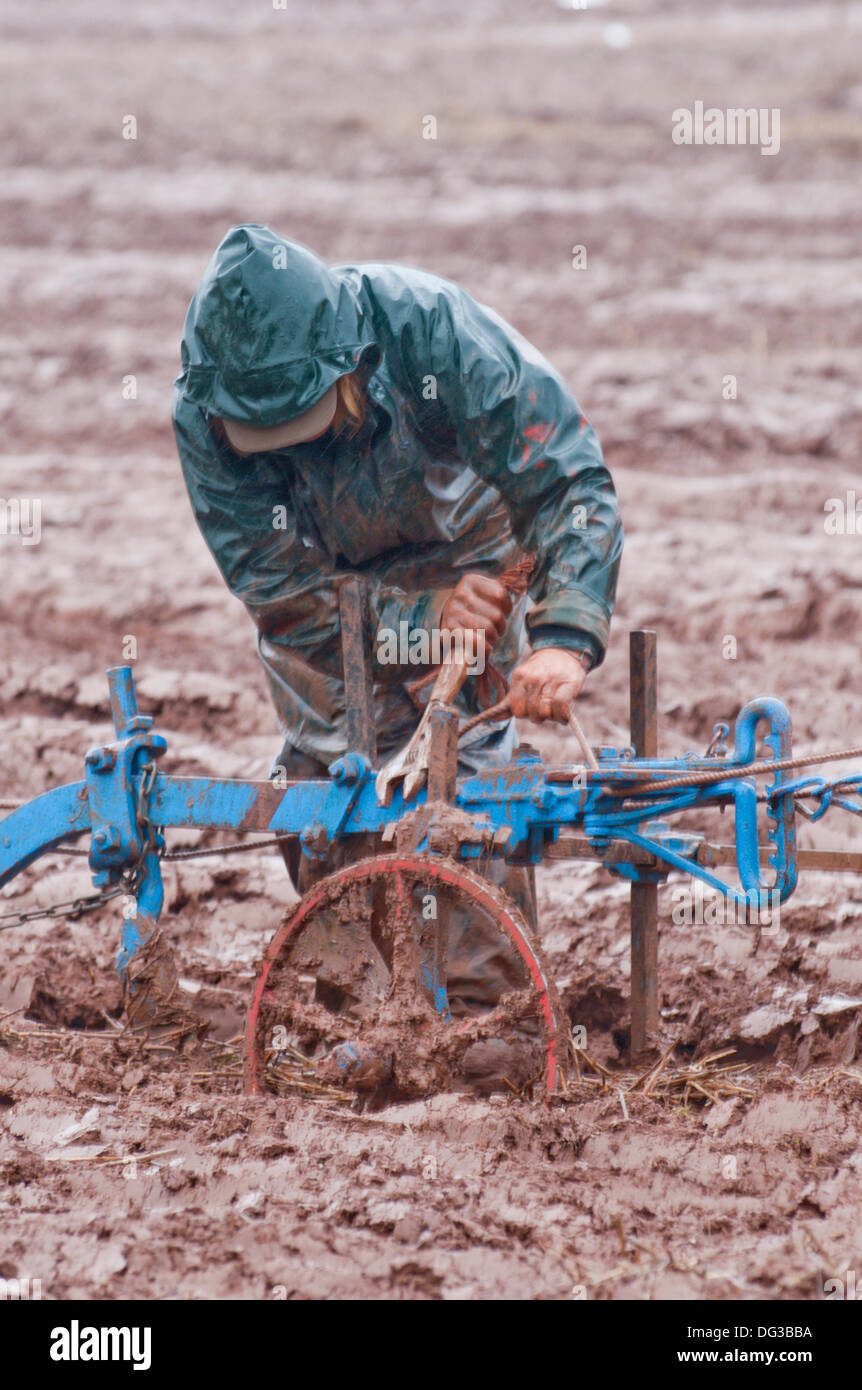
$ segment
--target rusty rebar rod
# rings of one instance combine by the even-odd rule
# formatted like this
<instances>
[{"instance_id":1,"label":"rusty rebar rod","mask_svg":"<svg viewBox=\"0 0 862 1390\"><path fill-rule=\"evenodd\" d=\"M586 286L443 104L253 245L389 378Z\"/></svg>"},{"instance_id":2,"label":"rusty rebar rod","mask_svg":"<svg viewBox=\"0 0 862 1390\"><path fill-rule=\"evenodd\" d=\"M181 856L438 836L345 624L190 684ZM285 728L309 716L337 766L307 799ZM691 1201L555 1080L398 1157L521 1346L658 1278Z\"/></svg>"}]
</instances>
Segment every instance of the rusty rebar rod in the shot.
<instances>
[{"instance_id":1,"label":"rusty rebar rod","mask_svg":"<svg viewBox=\"0 0 862 1390\"><path fill-rule=\"evenodd\" d=\"M634 1058L647 1051L654 1043L658 1027L658 982L657 883L632 882L630 896L631 953L631 1053ZM630 632L630 706L631 738L637 757L654 758L658 757L657 712L657 661L655 632L647 629Z\"/></svg>"}]
</instances>

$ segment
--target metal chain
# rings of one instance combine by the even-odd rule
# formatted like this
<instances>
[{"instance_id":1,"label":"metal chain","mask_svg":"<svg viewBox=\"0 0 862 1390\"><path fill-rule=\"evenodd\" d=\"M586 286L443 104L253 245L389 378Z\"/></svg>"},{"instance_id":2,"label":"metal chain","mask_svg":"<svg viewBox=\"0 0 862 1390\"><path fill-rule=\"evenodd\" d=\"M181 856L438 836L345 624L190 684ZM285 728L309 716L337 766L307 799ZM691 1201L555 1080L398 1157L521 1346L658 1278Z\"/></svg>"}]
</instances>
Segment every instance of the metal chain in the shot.
<instances>
[{"instance_id":1,"label":"metal chain","mask_svg":"<svg viewBox=\"0 0 862 1390\"><path fill-rule=\"evenodd\" d=\"M155 763L147 763L141 769L141 777L138 785L135 810L137 829L142 848L137 860L130 870L123 874L119 884L95 894L81 896L52 905L46 908L23 910L0 914L0 930L4 931L34 921L62 917L75 919L84 913L95 910L116 897L129 895L136 896L143 873L145 857L152 849L155 838L154 829L146 812L146 803L157 771ZM88 851L73 850L69 851L76 855L89 855Z\"/></svg>"},{"instance_id":2,"label":"metal chain","mask_svg":"<svg viewBox=\"0 0 862 1390\"><path fill-rule=\"evenodd\" d=\"M269 847L284 840L296 837L292 835L274 834L272 838L232 843L227 845L202 848L193 848L185 850L159 851L160 860L167 862L256 850ZM70 856L89 857L89 851L65 846L58 846L51 852Z\"/></svg>"},{"instance_id":3,"label":"metal chain","mask_svg":"<svg viewBox=\"0 0 862 1390\"><path fill-rule=\"evenodd\" d=\"M160 833L157 827L153 826L147 814L148 799L157 771L155 762L151 762L142 767L138 785L135 809L136 828L141 846L141 850L136 863L131 870L129 878L136 892L142 878L146 856L155 847Z\"/></svg>"},{"instance_id":4,"label":"metal chain","mask_svg":"<svg viewBox=\"0 0 862 1390\"><path fill-rule=\"evenodd\" d=\"M284 841L290 840L296 836L280 834L268 839L261 839L245 842L236 842L228 845L167 852L160 856L167 861L184 860L194 858L246 852L258 849L270 847Z\"/></svg>"},{"instance_id":5,"label":"metal chain","mask_svg":"<svg viewBox=\"0 0 862 1390\"><path fill-rule=\"evenodd\" d=\"M124 876L122 885L99 893L55 904L48 908L0 914L0 931L19 926L31 921L64 916L73 919L86 912L94 910L109 900L128 893L134 895L142 865L142 855L132 872ZM175 861L246 852L269 847L292 837L284 835L276 835L271 838L245 842L238 842L224 846L167 852L159 851L159 859L167 861ZM89 857L89 851L59 846L54 852Z\"/></svg>"},{"instance_id":6,"label":"metal chain","mask_svg":"<svg viewBox=\"0 0 862 1390\"><path fill-rule=\"evenodd\" d=\"M828 782L820 778L802 779L778 788L760 793L757 799L769 803L778 802L789 796L793 797L794 809L811 822L820 820L834 805L856 815L862 816L862 773ZM806 801L818 802L816 810L805 805ZM849 797L857 798L855 804Z\"/></svg>"},{"instance_id":7,"label":"metal chain","mask_svg":"<svg viewBox=\"0 0 862 1390\"><path fill-rule=\"evenodd\" d=\"M83 914L95 910L109 900L128 893L127 885L123 883L101 893L85 896L54 904L47 908L0 914L0 931L4 931L24 924L31 921L61 917L74 919Z\"/></svg>"}]
</instances>

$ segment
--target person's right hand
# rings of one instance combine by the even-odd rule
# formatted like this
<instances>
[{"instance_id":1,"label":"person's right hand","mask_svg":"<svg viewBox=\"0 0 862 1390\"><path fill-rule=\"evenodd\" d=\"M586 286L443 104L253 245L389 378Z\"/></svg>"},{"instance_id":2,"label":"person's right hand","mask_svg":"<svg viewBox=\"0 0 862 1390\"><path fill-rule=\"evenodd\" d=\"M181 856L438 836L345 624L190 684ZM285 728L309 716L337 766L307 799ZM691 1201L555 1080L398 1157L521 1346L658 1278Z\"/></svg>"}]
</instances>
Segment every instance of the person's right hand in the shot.
<instances>
[{"instance_id":1,"label":"person's right hand","mask_svg":"<svg viewBox=\"0 0 862 1390\"><path fill-rule=\"evenodd\" d=\"M512 608L512 599L507 589L497 580L484 574L469 572L460 579L444 605L440 620L440 626L442 630L484 631L486 644L491 647L500 637Z\"/></svg>"}]
</instances>

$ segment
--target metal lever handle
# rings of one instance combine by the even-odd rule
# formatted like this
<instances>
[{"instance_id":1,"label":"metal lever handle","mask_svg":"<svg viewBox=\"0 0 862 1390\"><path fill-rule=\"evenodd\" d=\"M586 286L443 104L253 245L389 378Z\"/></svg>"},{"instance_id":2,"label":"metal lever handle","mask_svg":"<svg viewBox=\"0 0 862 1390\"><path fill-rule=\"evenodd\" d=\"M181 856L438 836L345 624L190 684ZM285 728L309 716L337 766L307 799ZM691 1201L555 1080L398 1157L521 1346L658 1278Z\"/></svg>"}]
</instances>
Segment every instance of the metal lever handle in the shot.
<instances>
[{"instance_id":1,"label":"metal lever handle","mask_svg":"<svg viewBox=\"0 0 862 1390\"><path fill-rule=\"evenodd\" d=\"M459 733L459 738L482 722L498 720L510 716L508 694L503 700L474 716L461 726ZM599 771L599 766L597 760L588 742L572 705L569 710L568 723L570 728L575 735L582 753L589 768L594 771Z\"/></svg>"}]
</instances>

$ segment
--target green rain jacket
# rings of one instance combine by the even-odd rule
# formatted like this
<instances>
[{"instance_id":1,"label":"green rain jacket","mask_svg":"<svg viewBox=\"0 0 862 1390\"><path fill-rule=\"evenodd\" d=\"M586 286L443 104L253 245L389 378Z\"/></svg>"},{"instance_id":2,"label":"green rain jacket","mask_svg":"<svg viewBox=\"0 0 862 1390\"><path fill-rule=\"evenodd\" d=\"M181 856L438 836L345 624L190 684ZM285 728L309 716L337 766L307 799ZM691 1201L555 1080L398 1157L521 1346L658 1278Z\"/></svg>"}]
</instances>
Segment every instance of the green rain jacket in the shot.
<instances>
[{"instance_id":1,"label":"green rain jacket","mask_svg":"<svg viewBox=\"0 0 862 1390\"><path fill-rule=\"evenodd\" d=\"M505 632L490 655L503 675L514 667L528 634L534 649L552 645L589 650L596 665L604 658L623 539L615 492L596 437L559 374L514 328L454 284L429 273L388 263L328 267L308 249L258 225L233 227L219 246L188 309L181 349L182 371L175 385L173 418L180 459L197 522L231 592L243 601L256 626L259 648L287 744L327 763L347 746L336 581L347 572L367 577L376 634L434 628L451 589L468 570L497 576L526 552L536 556L529 597L516 604ZM243 457L234 453L216 422L221 416L263 426L275 425L310 408L341 374L358 370L369 402L365 422L354 438L331 430L311 444ZM381 664L373 647L376 715L381 746L392 748L409 735L419 718L404 686L426 672L414 665ZM478 709L474 677L469 678L461 698L466 709ZM489 730L479 725L474 734L480 747Z\"/></svg>"}]
</instances>

